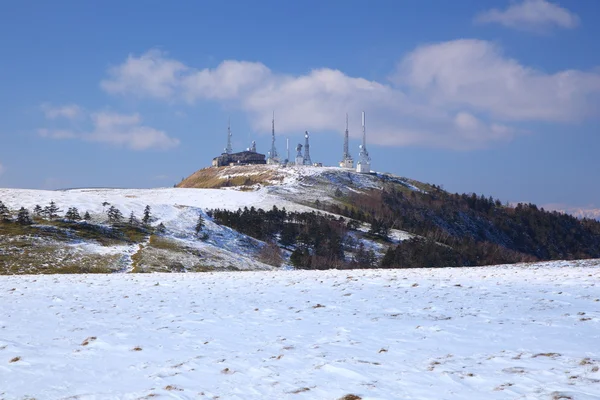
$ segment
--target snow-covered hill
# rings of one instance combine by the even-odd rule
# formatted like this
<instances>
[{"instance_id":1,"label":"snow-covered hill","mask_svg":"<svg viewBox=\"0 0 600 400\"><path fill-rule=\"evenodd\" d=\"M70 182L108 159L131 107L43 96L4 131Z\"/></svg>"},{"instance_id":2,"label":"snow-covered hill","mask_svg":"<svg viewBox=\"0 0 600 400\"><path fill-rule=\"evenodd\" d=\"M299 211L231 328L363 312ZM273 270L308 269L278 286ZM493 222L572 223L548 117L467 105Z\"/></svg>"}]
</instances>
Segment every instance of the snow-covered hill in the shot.
<instances>
[{"instance_id":1,"label":"snow-covered hill","mask_svg":"<svg viewBox=\"0 0 600 400\"><path fill-rule=\"evenodd\" d=\"M209 399L360 399L565 399L589 400L600 398L600 269L598 260L478 268L332 271L287 271L186 274L147 274L0 276L0 399L140 399L144 398Z\"/></svg>"},{"instance_id":2,"label":"snow-covered hill","mask_svg":"<svg viewBox=\"0 0 600 400\"><path fill-rule=\"evenodd\" d=\"M345 192L380 187L386 180L395 179L411 190L420 190L407 181L380 175L365 175L334 168L319 168L309 167L283 168L276 166L238 166L240 167L211 168L199 171L194 182L207 182L220 189L204 188L115 189L77 189L56 191L15 189L0 189L0 200L15 213L21 206L32 212L36 205L43 207L54 201L63 212L75 206L81 214L89 212L94 223L105 223L109 206L117 207L126 218L132 213L140 220L146 205L151 207L154 227L161 223L166 227L168 243L147 242L141 243L98 243L95 239L84 240L80 238L58 242L45 239L19 237L29 247L32 243L36 248L47 247L39 256L28 252L29 258L15 260L21 249L16 247L15 241L0 241L0 268L2 264L2 251L12 261L10 273L34 273L38 264L55 264L70 261L69 265L86 264L100 265L112 271L146 270L150 271L226 269L271 269L272 267L257 260L256 255L262 243L225 227L215 224L206 215L206 210L218 208L232 210L247 207L270 209L274 206L291 211L314 211L314 201L331 199L337 188ZM199 240L193 229L200 214L205 217L208 240ZM412 236L404 232L394 230L390 235L395 242ZM230 186L222 182L231 182L243 176L240 186ZM381 253L386 249L374 242L368 246ZM99 256L105 263L98 263ZM258 176L262 179L249 179Z\"/></svg>"}]
</instances>

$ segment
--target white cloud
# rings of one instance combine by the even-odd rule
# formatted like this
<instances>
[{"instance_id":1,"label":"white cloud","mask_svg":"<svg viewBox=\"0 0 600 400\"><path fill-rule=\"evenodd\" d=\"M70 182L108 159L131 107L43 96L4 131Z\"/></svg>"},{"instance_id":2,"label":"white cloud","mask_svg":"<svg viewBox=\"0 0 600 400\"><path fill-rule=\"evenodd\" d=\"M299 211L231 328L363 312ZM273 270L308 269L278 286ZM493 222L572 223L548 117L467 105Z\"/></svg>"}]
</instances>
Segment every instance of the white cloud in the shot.
<instances>
[{"instance_id":1,"label":"white cloud","mask_svg":"<svg viewBox=\"0 0 600 400\"><path fill-rule=\"evenodd\" d=\"M498 23L509 28L524 30L542 33L547 31L551 28L556 27L570 29L577 27L580 22L579 17L574 13L554 3L544 0L524 0L518 3L513 3L505 10L492 9L479 14L475 18L475 23Z\"/></svg>"},{"instance_id":2,"label":"white cloud","mask_svg":"<svg viewBox=\"0 0 600 400\"><path fill-rule=\"evenodd\" d=\"M516 121L578 121L592 115L597 115L600 90L600 74L596 72L587 72L575 70L567 70L550 74L523 66L515 60L504 57L499 48L490 42L479 40L458 40L420 47L407 56L399 65L398 70L393 78L397 83L407 85L414 94L428 98L431 105L444 108L466 107L502 119Z\"/></svg>"},{"instance_id":3,"label":"white cloud","mask_svg":"<svg viewBox=\"0 0 600 400\"><path fill-rule=\"evenodd\" d=\"M119 66L114 67L109 70L109 75L111 78L101 82L101 87L106 91L113 94L134 93L159 98L167 98L172 96L180 79L180 75L186 72L188 68L180 62L173 60L168 60L161 57L162 53L157 50L152 50L139 57L129 56L126 62Z\"/></svg>"},{"instance_id":4,"label":"white cloud","mask_svg":"<svg viewBox=\"0 0 600 400\"><path fill-rule=\"evenodd\" d=\"M41 104L41 108L47 118L50 119L64 118L72 120L77 118L81 116L83 111L81 107L77 105L73 104L66 105L60 106L53 106L47 103Z\"/></svg>"},{"instance_id":5,"label":"white cloud","mask_svg":"<svg viewBox=\"0 0 600 400\"><path fill-rule=\"evenodd\" d=\"M551 74L529 68L503 55L498 47L489 42L477 40L458 40L420 47L403 58L387 84L358 77L351 77L338 70L325 68L313 70L303 75L278 74L259 62L225 61L213 69L196 69L170 58L163 52L151 51L138 57L130 55L122 65L112 68L101 86L109 93L192 103L198 100L213 100L245 111L255 130L269 133L272 109L276 111L277 131L282 133L344 129L344 113L350 113L351 135L360 137L360 110L366 110L368 119L369 142L385 145L420 145L463 149L486 146L493 142L509 140L524 130L514 123L521 121L579 121L596 112L600 95L600 73L571 70Z\"/></svg>"},{"instance_id":6,"label":"white cloud","mask_svg":"<svg viewBox=\"0 0 600 400\"><path fill-rule=\"evenodd\" d=\"M179 140L168 136L165 132L143 125L139 114L122 114L110 112L98 112L90 115L93 125L93 129L89 132L83 132L74 130L54 129L39 129L38 134L43 137L53 139L77 139L94 142L106 143L135 150L162 149L167 149L175 147L179 145Z\"/></svg>"}]
</instances>

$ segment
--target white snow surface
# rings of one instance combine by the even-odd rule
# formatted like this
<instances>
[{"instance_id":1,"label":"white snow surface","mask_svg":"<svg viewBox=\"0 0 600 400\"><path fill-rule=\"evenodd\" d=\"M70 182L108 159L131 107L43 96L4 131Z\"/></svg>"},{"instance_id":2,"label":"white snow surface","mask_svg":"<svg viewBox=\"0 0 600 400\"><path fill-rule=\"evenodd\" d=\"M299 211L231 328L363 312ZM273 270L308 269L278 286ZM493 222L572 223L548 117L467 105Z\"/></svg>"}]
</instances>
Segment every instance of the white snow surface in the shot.
<instances>
[{"instance_id":1,"label":"white snow surface","mask_svg":"<svg viewBox=\"0 0 600 400\"><path fill-rule=\"evenodd\" d=\"M454 269L287 271L230 272L191 274L149 274L0 276L0 399L136 399L140 398L217 399L337 399L350 393L368 399L600 399L600 260Z\"/></svg>"}]
</instances>

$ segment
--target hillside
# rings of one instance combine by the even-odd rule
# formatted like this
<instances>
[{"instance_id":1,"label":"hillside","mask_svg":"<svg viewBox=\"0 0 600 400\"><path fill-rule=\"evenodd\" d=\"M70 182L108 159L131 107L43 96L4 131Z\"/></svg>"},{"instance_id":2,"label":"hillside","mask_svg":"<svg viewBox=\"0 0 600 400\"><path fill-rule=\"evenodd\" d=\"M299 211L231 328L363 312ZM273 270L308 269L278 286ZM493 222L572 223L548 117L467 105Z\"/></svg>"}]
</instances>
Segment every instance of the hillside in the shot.
<instances>
[{"instance_id":1,"label":"hillside","mask_svg":"<svg viewBox=\"0 0 600 400\"><path fill-rule=\"evenodd\" d=\"M238 187L210 183L215 177L204 176L205 186L222 187L218 189L163 188L157 189L79 189L56 191L11 189L0 189L0 201L10 210L9 221L0 221L0 273L107 272L205 271L218 270L269 269L276 267L260 261L259 254L265 243L216 223L205 212L218 208L234 211L247 206L268 210L275 206L289 211L314 212L314 200L327 197L329 192L324 171L308 168L282 170L276 167L265 166L253 170L240 167L230 171L226 168L202 170L204 174L219 172L231 180L239 176L261 177L260 183ZM34 215L35 206L46 207L53 201L60 210L56 219L50 219ZM87 211L92 218L88 221L68 221L64 218L67 210L74 206L82 216ZM123 222L116 227L107 221L107 212L112 205L123 214ZM27 209L33 220L33 224L24 226L16 223L17 213L21 207ZM146 205L151 207L152 220L147 229L139 225ZM205 219L204 240L200 240L194 229L199 214ZM374 187L375 177L357 180L354 188ZM380 257L387 247L365 239ZM138 223L132 229L126 222L132 212ZM410 236L402 232L393 232L394 242ZM283 250L282 267L286 266L290 251ZM165 232L156 232L160 224L164 225Z\"/></svg>"},{"instance_id":2,"label":"hillside","mask_svg":"<svg viewBox=\"0 0 600 400\"><path fill-rule=\"evenodd\" d=\"M599 261L576 261L479 268L445 269L326 271L287 271L186 274L0 276L0 366L2 379L0 398L13 399L141 399L145 398L220 399L345 399L596 399L600 397L600 349L597 342L600 319Z\"/></svg>"},{"instance_id":3,"label":"hillside","mask_svg":"<svg viewBox=\"0 0 600 400\"><path fill-rule=\"evenodd\" d=\"M305 269L395 267L439 267L492 264L555 259L600 258L600 224L590 220L579 220L563 214L546 212L531 205L507 206L496 200L474 195L453 195L436 186L386 174L361 174L337 168L291 167L256 165L201 169L172 188L146 189L78 189L58 191L0 189L0 201L9 209L5 217L0 217L0 273L107 272L170 272L288 268L296 267ZM69 219L66 211L75 207L80 214L89 213L88 221ZM56 216L50 218L42 212L53 202L59 208ZM31 224L17 222L20 208L33 219ZM123 216L115 222L108 218L111 208ZM151 210L151 219L141 224L146 206ZM205 223L198 233L195 229L199 216Z\"/></svg>"}]
</instances>

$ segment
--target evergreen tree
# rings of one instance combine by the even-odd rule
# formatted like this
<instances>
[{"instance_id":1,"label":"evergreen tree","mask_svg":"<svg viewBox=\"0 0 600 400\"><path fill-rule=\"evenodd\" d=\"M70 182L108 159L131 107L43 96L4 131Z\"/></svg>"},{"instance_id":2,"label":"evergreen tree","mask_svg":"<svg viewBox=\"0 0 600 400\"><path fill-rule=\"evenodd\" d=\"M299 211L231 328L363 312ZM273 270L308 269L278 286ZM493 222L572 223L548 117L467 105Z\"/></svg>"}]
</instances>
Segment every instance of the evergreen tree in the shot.
<instances>
[{"instance_id":1,"label":"evergreen tree","mask_svg":"<svg viewBox=\"0 0 600 400\"><path fill-rule=\"evenodd\" d=\"M156 230L159 234L160 232L161 234L166 232L166 228L165 226L162 222L157 226Z\"/></svg>"},{"instance_id":2,"label":"evergreen tree","mask_svg":"<svg viewBox=\"0 0 600 400\"><path fill-rule=\"evenodd\" d=\"M137 218L135 216L133 211L131 211L128 222L128 224L132 226L137 225Z\"/></svg>"},{"instance_id":3,"label":"evergreen tree","mask_svg":"<svg viewBox=\"0 0 600 400\"><path fill-rule=\"evenodd\" d=\"M123 218L123 216L120 210L113 206L111 206L108 211L107 213L108 215L108 219L111 224L117 224L121 222Z\"/></svg>"},{"instance_id":4,"label":"evergreen tree","mask_svg":"<svg viewBox=\"0 0 600 400\"><path fill-rule=\"evenodd\" d=\"M58 213L62 211L59 208L55 203L54 201L51 201L49 205L44 208L44 213L46 217L52 220L58 217Z\"/></svg>"},{"instance_id":5,"label":"evergreen tree","mask_svg":"<svg viewBox=\"0 0 600 400\"><path fill-rule=\"evenodd\" d=\"M88 211L86 211L83 218L86 222L87 221L91 220L91 216Z\"/></svg>"},{"instance_id":6,"label":"evergreen tree","mask_svg":"<svg viewBox=\"0 0 600 400\"><path fill-rule=\"evenodd\" d=\"M10 212L8 208L1 200L0 203L0 220L6 221L10 220Z\"/></svg>"},{"instance_id":7,"label":"evergreen tree","mask_svg":"<svg viewBox=\"0 0 600 400\"><path fill-rule=\"evenodd\" d=\"M149 205L146 205L145 209L144 210L142 221L144 225L148 225L150 222L152 217L151 214L151 209Z\"/></svg>"},{"instance_id":8,"label":"evergreen tree","mask_svg":"<svg viewBox=\"0 0 600 400\"><path fill-rule=\"evenodd\" d=\"M29 214L29 211L23 207L21 207L18 212L17 218L17 222L22 225L28 225L32 224L32 221Z\"/></svg>"},{"instance_id":9,"label":"evergreen tree","mask_svg":"<svg viewBox=\"0 0 600 400\"><path fill-rule=\"evenodd\" d=\"M195 227L196 234L199 234L202 230L204 228L205 224L204 217L203 219L202 214L199 214L198 217Z\"/></svg>"},{"instance_id":10,"label":"evergreen tree","mask_svg":"<svg viewBox=\"0 0 600 400\"><path fill-rule=\"evenodd\" d=\"M81 219L81 217L76 207L70 207L65 214L65 218L70 221L80 221Z\"/></svg>"},{"instance_id":11,"label":"evergreen tree","mask_svg":"<svg viewBox=\"0 0 600 400\"><path fill-rule=\"evenodd\" d=\"M42 215L43 214L43 210L41 206L40 205L36 205L33 210L34 215L38 216L38 217Z\"/></svg>"}]
</instances>

